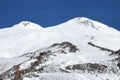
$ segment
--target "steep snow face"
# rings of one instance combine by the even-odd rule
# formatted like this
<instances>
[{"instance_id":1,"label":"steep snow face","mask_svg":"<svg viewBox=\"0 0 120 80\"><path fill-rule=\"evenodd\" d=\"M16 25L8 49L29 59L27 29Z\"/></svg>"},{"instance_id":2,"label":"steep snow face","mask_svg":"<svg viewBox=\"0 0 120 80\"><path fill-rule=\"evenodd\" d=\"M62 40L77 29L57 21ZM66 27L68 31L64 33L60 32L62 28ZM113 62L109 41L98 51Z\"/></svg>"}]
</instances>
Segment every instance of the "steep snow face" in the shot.
<instances>
[{"instance_id":1,"label":"steep snow face","mask_svg":"<svg viewBox=\"0 0 120 80\"><path fill-rule=\"evenodd\" d=\"M97 21L95 21L88 18L85 18L85 17L76 17L77 18L72 19L64 23L57 26L62 26L62 27L65 27L65 26L68 27L70 29L70 28L75 28L75 29L77 30L77 29L80 30L81 29L82 31L86 31L87 33L89 33L89 31L91 31L90 33L95 33L95 32L92 32L92 31L97 31L98 34L98 30L99 32L107 32L107 33L110 33L111 30L112 32L116 32L116 30L113 28L101 23ZM106 29L107 31L105 31ZM76 29L76 28L78 28ZM101 34L101 33L100 34Z\"/></svg>"},{"instance_id":2,"label":"steep snow face","mask_svg":"<svg viewBox=\"0 0 120 80\"><path fill-rule=\"evenodd\" d=\"M83 17L77 17L62 24L46 28L42 28L42 27L34 23L28 21L24 21L18 24L13 26L13 27L2 29L0 31L0 57L13 57L21 55L28 52L32 52L38 49L51 45L51 44L61 42L68 41L80 47L83 52L89 51L89 46L85 44L87 44L87 42L92 42L96 44L110 49L117 50L120 48L119 43L120 45L120 32L99 22Z\"/></svg>"},{"instance_id":3,"label":"steep snow face","mask_svg":"<svg viewBox=\"0 0 120 80\"><path fill-rule=\"evenodd\" d=\"M120 32L111 27L108 26L96 21L83 17L79 17L75 18L64 23L56 26L50 27L47 29L46 29L47 31L46 32L52 31L54 32L61 37L62 37L62 40L68 40L76 44L76 45L80 45L84 44L85 45L85 43L90 41L95 43L101 46L115 50L118 50L120 46L117 44L120 44ZM85 48L87 47L83 47Z\"/></svg>"},{"instance_id":4,"label":"steep snow face","mask_svg":"<svg viewBox=\"0 0 120 80\"><path fill-rule=\"evenodd\" d=\"M62 24L48 28L49 30L50 28L54 31L64 32L68 34L71 32L71 34L75 34L76 36L76 32L78 34L89 35L93 36L98 35L113 35L111 34L115 35L119 35L120 33L120 32L119 32L113 28L110 27L101 23L84 17L78 17L73 19L72 19Z\"/></svg>"}]
</instances>

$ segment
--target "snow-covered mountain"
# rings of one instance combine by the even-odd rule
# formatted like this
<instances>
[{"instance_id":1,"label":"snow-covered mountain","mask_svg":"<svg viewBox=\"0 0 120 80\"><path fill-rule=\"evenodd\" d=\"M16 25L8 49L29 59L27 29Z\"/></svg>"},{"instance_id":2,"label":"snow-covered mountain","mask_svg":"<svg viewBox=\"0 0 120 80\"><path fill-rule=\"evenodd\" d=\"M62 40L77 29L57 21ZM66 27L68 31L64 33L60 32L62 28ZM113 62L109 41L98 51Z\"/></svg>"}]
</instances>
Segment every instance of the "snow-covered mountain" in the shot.
<instances>
[{"instance_id":1,"label":"snow-covered mountain","mask_svg":"<svg viewBox=\"0 0 120 80\"><path fill-rule=\"evenodd\" d=\"M13 77L14 79L15 80L66 80L98 80L119 80L120 72L119 73L120 62L119 64L120 58L119 59L120 49L120 32L113 28L96 21L83 17L77 17L66 22L55 26L47 27L49 28L44 28L34 23L27 21L23 21L18 24L13 26L14 27L5 28L0 30L0 68L1 80L12 80Z\"/></svg>"}]
</instances>

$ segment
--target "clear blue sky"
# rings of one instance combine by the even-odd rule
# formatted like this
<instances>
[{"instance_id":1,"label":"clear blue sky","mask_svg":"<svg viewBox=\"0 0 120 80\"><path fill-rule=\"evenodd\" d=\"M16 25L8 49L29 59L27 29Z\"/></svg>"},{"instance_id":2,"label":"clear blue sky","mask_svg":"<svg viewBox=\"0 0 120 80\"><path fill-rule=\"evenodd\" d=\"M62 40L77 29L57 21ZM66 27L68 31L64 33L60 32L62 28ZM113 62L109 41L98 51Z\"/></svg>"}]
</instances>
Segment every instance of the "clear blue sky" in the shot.
<instances>
[{"instance_id":1,"label":"clear blue sky","mask_svg":"<svg viewBox=\"0 0 120 80\"><path fill-rule=\"evenodd\" d=\"M26 20L34 22L41 25L45 27L59 24L64 22L75 17L82 17L82 16L90 18L96 20L113 27L120 30L120 0L0 0L0 28L11 26L20 22L24 20Z\"/></svg>"}]
</instances>

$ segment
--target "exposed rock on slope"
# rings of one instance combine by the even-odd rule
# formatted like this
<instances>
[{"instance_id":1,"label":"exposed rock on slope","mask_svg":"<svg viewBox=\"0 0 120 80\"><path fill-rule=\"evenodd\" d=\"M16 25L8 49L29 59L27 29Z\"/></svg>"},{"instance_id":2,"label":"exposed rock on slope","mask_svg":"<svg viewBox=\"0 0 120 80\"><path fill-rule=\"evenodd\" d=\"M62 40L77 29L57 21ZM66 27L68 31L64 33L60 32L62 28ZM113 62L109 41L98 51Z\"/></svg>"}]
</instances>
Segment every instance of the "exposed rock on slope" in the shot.
<instances>
[{"instance_id":1,"label":"exposed rock on slope","mask_svg":"<svg viewBox=\"0 0 120 80\"><path fill-rule=\"evenodd\" d=\"M91 73L89 74L93 73L98 74L102 73L103 74L113 72L115 72L118 65L120 64L116 64L117 66L112 67L112 65L108 65L108 64L112 64L112 58L110 62L106 63L96 63L90 62L92 63L81 62L81 61L80 57L76 62L75 59L76 58L81 55L80 51L78 47L69 42L64 42L60 43L56 43L46 48L37 50L37 51L25 54L19 57L26 57L29 59L19 64L15 65L13 65L13 67L4 72L0 74L0 80L8 80L6 79L15 80L24 80L26 78L32 78L41 79L40 76L41 74L46 73L58 73L56 72L63 73L69 73L69 74L73 72L78 73ZM72 62L71 58L73 58L75 60ZM63 60L65 59L63 58L69 58L67 59ZM55 57L59 57L59 59L57 58ZM76 56L77 57L73 57L74 56ZM108 56L110 57L109 54ZM17 58L19 58L18 56ZM76 54L73 54L74 53ZM64 57L65 56L67 57Z\"/></svg>"},{"instance_id":2,"label":"exposed rock on slope","mask_svg":"<svg viewBox=\"0 0 120 80\"><path fill-rule=\"evenodd\" d=\"M28 21L24 21L18 24L8 28L2 29L0 31L0 78L4 80L120 80L120 49L120 32L116 30L115 29L101 23L84 17L78 17L61 24L50 27L44 28L34 23Z\"/></svg>"},{"instance_id":3,"label":"exposed rock on slope","mask_svg":"<svg viewBox=\"0 0 120 80\"><path fill-rule=\"evenodd\" d=\"M42 50L41 49L34 52L25 54L19 57L25 56L30 58L28 59L30 60L26 60L25 62L15 65L10 69L1 74L0 75L0 79L2 80L9 79L13 80L11 79L16 80L23 80L23 76L24 76L29 73L34 72L44 72L44 68L45 66L49 66L51 64L47 65L41 66L43 64L48 61L49 61L50 56L54 56L58 54L57 53L65 54L73 52L75 53L75 52L80 50L74 45L68 42L65 42L61 43L56 43L47 48L46 48ZM31 76L35 77L39 77L39 75L38 75L32 74L34 75L28 75L30 76L26 75L29 77ZM24 66L24 68L20 67L23 66L25 64L27 63L29 65ZM54 50L55 47L55 52Z\"/></svg>"}]
</instances>

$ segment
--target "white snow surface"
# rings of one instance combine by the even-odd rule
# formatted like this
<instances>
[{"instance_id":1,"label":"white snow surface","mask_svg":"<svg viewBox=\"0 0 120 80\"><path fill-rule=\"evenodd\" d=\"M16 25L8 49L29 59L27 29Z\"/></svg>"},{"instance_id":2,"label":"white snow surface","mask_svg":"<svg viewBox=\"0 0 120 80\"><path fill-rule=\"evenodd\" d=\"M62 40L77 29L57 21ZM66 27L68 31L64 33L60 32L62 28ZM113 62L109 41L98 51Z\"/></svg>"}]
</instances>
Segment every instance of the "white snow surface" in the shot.
<instances>
[{"instance_id":1,"label":"white snow surface","mask_svg":"<svg viewBox=\"0 0 120 80\"><path fill-rule=\"evenodd\" d=\"M26 78L25 76L24 80L90 80L88 79L84 76L79 74L75 74L74 72L74 74L64 73L44 73L40 74L40 77L38 78Z\"/></svg>"},{"instance_id":2,"label":"white snow surface","mask_svg":"<svg viewBox=\"0 0 120 80\"><path fill-rule=\"evenodd\" d=\"M50 45L57 42L69 41L78 46L83 50L85 50L89 46L85 45L86 43L86 42L90 41L100 46L104 46L103 47L115 50L117 50L120 48L119 43L120 45L120 32L99 22L83 17L79 17L75 18L59 25L53 26L46 28L44 28L34 23L27 21L23 21L18 24L8 28L0 29L0 57L9 57L9 58L18 56L28 52L32 52L36 50ZM93 38L95 39L92 39Z\"/></svg>"},{"instance_id":3,"label":"white snow surface","mask_svg":"<svg viewBox=\"0 0 120 80\"><path fill-rule=\"evenodd\" d=\"M91 47L87 42L91 42L99 46L110 49L115 51L120 49L120 32L117 30L113 28L96 21L83 17L77 17L66 22L55 26L47 27L49 28L44 28L37 24L27 21L23 21L18 24L8 28L0 29L0 73L4 72L11 68L12 67L17 64L19 64L29 59L30 58L28 58L24 56L19 56L27 53L37 51L38 51L39 54L39 49L48 47L53 44L56 43L60 43L66 41L71 43L77 46L80 50L79 52L73 53L63 54L59 54L59 52L53 53L57 56L51 56L49 61L48 61L41 65L50 65L50 66L46 68L46 72L48 68L48 73L40 73L38 78L32 77L33 78L25 77L24 76L24 80L118 80L120 79L118 75L110 74L98 74L97 76L92 74L82 73L84 74L76 73L63 73L59 71L58 70L57 67L64 69L67 65L79 64L86 63L98 63L108 65L109 63L108 61L112 59L112 58L116 56L109 56L109 52L102 51L94 47ZM36 60L32 60L24 63L19 67L22 69L27 68L30 64L30 63L35 61ZM50 49L50 50L54 52L58 50L57 46L56 48ZM53 74L52 71L53 69L54 71L53 70ZM50 68L50 67L51 67L51 71Z\"/></svg>"}]
</instances>

